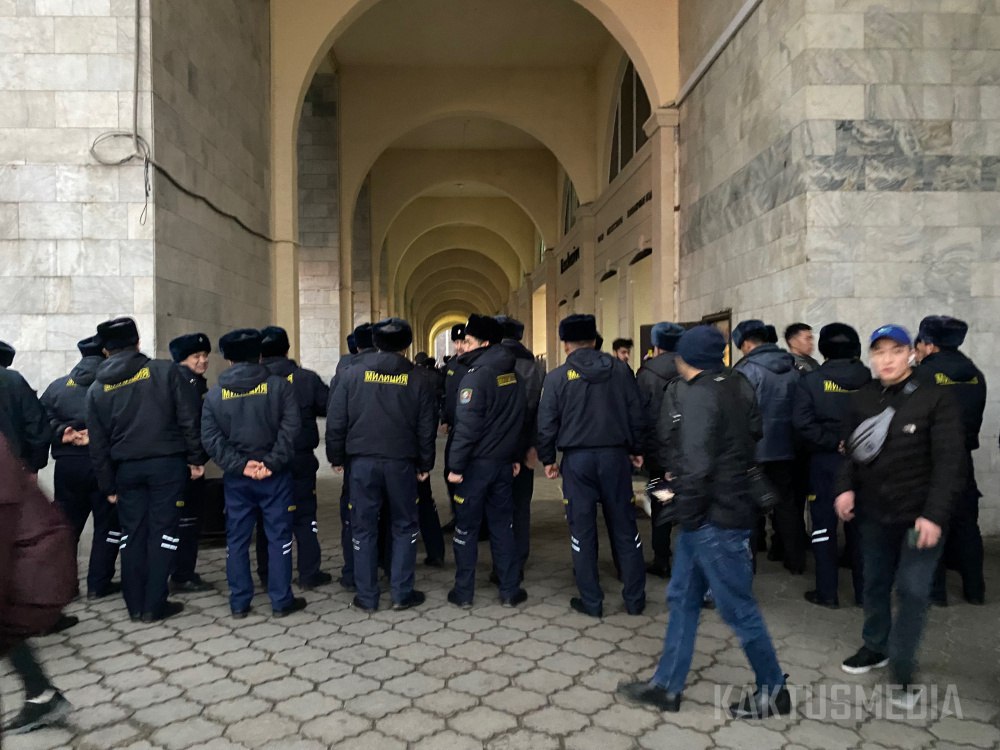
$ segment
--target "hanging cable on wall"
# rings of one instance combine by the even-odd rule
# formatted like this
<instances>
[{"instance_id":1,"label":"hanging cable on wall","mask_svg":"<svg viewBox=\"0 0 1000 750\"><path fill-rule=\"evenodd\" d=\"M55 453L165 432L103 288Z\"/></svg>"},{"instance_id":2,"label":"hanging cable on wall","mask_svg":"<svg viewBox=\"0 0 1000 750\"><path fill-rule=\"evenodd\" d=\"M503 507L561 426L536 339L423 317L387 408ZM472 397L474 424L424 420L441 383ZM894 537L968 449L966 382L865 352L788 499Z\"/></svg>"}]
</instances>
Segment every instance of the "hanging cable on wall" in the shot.
<instances>
[{"instance_id":1,"label":"hanging cable on wall","mask_svg":"<svg viewBox=\"0 0 1000 750\"><path fill-rule=\"evenodd\" d=\"M139 132L138 120L141 43L141 0L135 0L135 17L134 32L135 38L132 95L132 127L130 131L122 130L107 131L97 136L90 147L91 156L100 164L107 166L122 166L137 160L143 162L144 170L143 174L145 202L140 218L140 223L145 224L149 201L152 191L151 170L155 169L159 173L178 190L186 195L207 205L214 213L235 223L251 235L268 242L286 242L296 244L293 240L278 240L253 228L235 214L227 211L219 206L210 198L186 187L165 167L155 160L148 142ZM123 139L131 140L131 151L123 156L103 156L98 149L104 144L119 141Z\"/></svg>"}]
</instances>

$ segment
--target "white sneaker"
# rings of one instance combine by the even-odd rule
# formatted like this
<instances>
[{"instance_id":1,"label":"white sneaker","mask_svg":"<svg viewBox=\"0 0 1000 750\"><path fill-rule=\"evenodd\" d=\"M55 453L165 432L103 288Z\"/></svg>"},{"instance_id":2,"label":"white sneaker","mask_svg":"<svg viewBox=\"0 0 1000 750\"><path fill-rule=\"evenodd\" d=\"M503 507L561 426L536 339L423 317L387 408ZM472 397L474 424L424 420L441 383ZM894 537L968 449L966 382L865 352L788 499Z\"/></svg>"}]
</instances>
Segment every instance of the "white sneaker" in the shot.
<instances>
[{"instance_id":1,"label":"white sneaker","mask_svg":"<svg viewBox=\"0 0 1000 750\"><path fill-rule=\"evenodd\" d=\"M652 517L652 510L650 501L644 492L634 494L633 503L634 505L639 508L650 518Z\"/></svg>"},{"instance_id":2,"label":"white sneaker","mask_svg":"<svg viewBox=\"0 0 1000 750\"><path fill-rule=\"evenodd\" d=\"M919 686L907 686L902 688L894 687L891 691L889 697L890 704L897 709L908 713L913 711L921 702L923 695L923 689Z\"/></svg>"}]
</instances>

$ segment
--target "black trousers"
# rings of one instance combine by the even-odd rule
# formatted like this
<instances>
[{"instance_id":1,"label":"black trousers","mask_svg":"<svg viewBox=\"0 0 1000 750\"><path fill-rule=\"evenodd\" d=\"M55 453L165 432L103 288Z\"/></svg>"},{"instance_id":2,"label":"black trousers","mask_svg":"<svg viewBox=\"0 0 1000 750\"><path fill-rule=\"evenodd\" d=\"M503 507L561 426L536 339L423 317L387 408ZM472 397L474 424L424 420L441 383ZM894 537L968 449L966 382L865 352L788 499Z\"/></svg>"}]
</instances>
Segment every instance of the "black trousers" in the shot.
<instances>
[{"instance_id":1,"label":"black trousers","mask_svg":"<svg viewBox=\"0 0 1000 750\"><path fill-rule=\"evenodd\" d=\"M985 584L983 570L983 542L978 522L980 493L973 474L969 483L958 502L945 532L944 549L936 571L931 598L935 601L945 602L947 598L946 587L946 574L948 567L957 570L961 576L964 596L967 600L982 600L985 595Z\"/></svg>"},{"instance_id":2,"label":"black trousers","mask_svg":"<svg viewBox=\"0 0 1000 750\"><path fill-rule=\"evenodd\" d=\"M651 510L651 545L653 553L653 564L665 569L669 569L671 557L671 538L674 524L668 523L657 524L658 517L667 509L665 505L653 502ZM648 467L650 478L662 478L666 470L654 464Z\"/></svg>"},{"instance_id":3,"label":"black trousers","mask_svg":"<svg viewBox=\"0 0 1000 750\"><path fill-rule=\"evenodd\" d=\"M89 455L59 457L55 462L54 479L55 502L71 522L78 543L90 514L94 515L94 532L87 575L87 592L100 596L106 595L113 579L121 541L121 529L116 508L99 489Z\"/></svg>"},{"instance_id":4,"label":"black trousers","mask_svg":"<svg viewBox=\"0 0 1000 750\"><path fill-rule=\"evenodd\" d=\"M795 494L795 466L793 461L762 462L761 467L781 498L773 511L772 520L776 536L780 539L784 554L784 567L793 572L801 572L805 569L806 546L806 534L802 508L797 504Z\"/></svg>"},{"instance_id":5,"label":"black trousers","mask_svg":"<svg viewBox=\"0 0 1000 750\"><path fill-rule=\"evenodd\" d=\"M179 543L172 580L178 583L190 582L195 579L200 537L202 525L202 511L205 503L206 485L204 477L197 479L188 479L178 530Z\"/></svg>"},{"instance_id":6,"label":"black trousers","mask_svg":"<svg viewBox=\"0 0 1000 750\"><path fill-rule=\"evenodd\" d=\"M118 511L122 527L121 559L123 596L131 616L149 614L155 617L162 616L168 593L168 578L173 568L179 542L178 529L185 487L190 474L183 455L121 462L117 467Z\"/></svg>"}]
</instances>

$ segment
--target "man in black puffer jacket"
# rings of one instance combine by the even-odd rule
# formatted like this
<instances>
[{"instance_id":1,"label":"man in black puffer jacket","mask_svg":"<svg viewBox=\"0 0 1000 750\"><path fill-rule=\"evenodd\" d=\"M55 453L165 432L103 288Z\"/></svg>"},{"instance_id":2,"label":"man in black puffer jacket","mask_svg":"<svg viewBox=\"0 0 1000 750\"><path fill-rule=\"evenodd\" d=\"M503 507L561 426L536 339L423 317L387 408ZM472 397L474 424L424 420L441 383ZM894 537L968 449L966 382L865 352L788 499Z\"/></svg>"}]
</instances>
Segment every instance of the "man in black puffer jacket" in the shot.
<instances>
[{"instance_id":1,"label":"man in black puffer jacket","mask_svg":"<svg viewBox=\"0 0 1000 750\"><path fill-rule=\"evenodd\" d=\"M642 364L636 376L636 380L642 400L643 411L648 415L651 425L657 425L665 389L678 375L675 359L676 344L684 330L683 326L670 322L660 322L652 327L651 336L654 356ZM647 573L663 578L670 578L671 533L673 527L671 523L657 523L664 506L653 504L651 519L651 544L653 552L653 560L647 567ZM657 459L658 452L655 428L647 432L647 446L644 452L645 467L651 479L664 476L666 469Z\"/></svg>"},{"instance_id":2,"label":"man in black puffer jacket","mask_svg":"<svg viewBox=\"0 0 1000 750\"><path fill-rule=\"evenodd\" d=\"M756 690L728 708L737 718L758 718L790 712L791 702L771 639L752 592L753 574L749 542L757 514L747 474L754 464L755 442L761 437L761 420L752 389L743 377L723 369L724 336L715 326L701 325L684 332L677 345L679 378L668 387L657 429L661 451L660 462L673 474L674 506L682 529L677 539L673 572L667 592L670 615L663 653L651 681L620 685L619 691L632 700L652 705L663 711L678 711L690 666L704 594L711 588L720 615L738 636L756 677Z\"/></svg>"},{"instance_id":3,"label":"man in black puffer jacket","mask_svg":"<svg viewBox=\"0 0 1000 750\"><path fill-rule=\"evenodd\" d=\"M179 540L178 528L186 481L203 475L206 456L199 436L197 408L191 397L190 388L173 362L151 359L139 351L139 333L132 318L121 318L101 323L96 331L109 358L101 364L86 397L86 419L91 457L101 492L117 505L122 528L121 559L123 593L131 619L150 623L179 613L184 605L167 601L168 577L172 570Z\"/></svg>"},{"instance_id":4,"label":"man in black puffer jacket","mask_svg":"<svg viewBox=\"0 0 1000 750\"><path fill-rule=\"evenodd\" d=\"M926 386L946 388L952 393L959 405L966 438L965 443L968 466L968 482L954 511L946 536L944 552L937 573L931 601L940 606L946 605L946 568L953 563L962 577L964 598L971 604L982 605L985 600L985 585L983 573L983 544L978 522L980 492L976 482L972 452L979 448L979 437L987 395L987 387L984 375L968 357L957 349L964 341L969 326L964 322L948 316L929 316L921 322L916 343L917 359L921 365L914 370L914 378Z\"/></svg>"},{"instance_id":5,"label":"man in black puffer jacket","mask_svg":"<svg viewBox=\"0 0 1000 750\"><path fill-rule=\"evenodd\" d=\"M274 617L282 617L306 607L306 600L292 596L292 477L290 468L294 457L294 445L301 428L301 419L292 384L282 377L274 375L260 363L262 336L256 329L239 329L223 336L218 343L224 358L231 363L205 399L202 421L202 438L206 449L223 471L227 520L227 577L230 590L230 607L234 618L243 619L249 614L254 593L249 561L249 547L258 512L263 515L269 553L268 593Z\"/></svg>"},{"instance_id":6,"label":"man in black puffer jacket","mask_svg":"<svg viewBox=\"0 0 1000 750\"><path fill-rule=\"evenodd\" d=\"M864 565L864 646L841 665L846 673L859 674L891 664L894 685L911 686L916 668L916 651L922 634L932 583L943 546L942 535L967 481L966 448L959 408L950 389L923 385L914 378L910 362L913 351L909 333L900 326L888 325L876 329L870 337L871 360L878 379L854 393L845 426L849 435L867 420L881 415L887 430L878 452L880 429L863 430L870 437L859 442L838 478L835 508L841 520L848 521L859 515ZM896 705L912 707L920 695L909 689L890 698ZM895 622L892 617L891 596L894 583L897 590L898 611Z\"/></svg>"},{"instance_id":7,"label":"man in black puffer jacket","mask_svg":"<svg viewBox=\"0 0 1000 750\"><path fill-rule=\"evenodd\" d=\"M795 394L793 422L801 443L809 455L810 484L813 497L809 506L813 525L812 544L816 566L816 588L805 593L806 601L832 608L839 606L838 591L838 573L839 563L837 529L838 520L834 508L836 479L845 459L840 449L844 436L843 420L849 409L851 395L872 380L869 368L860 361L861 347L857 331L843 323L833 323L823 327L820 332L819 349L825 360L819 369L803 374ZM853 553L853 577L855 601L862 602L862 567L856 522L845 523L844 534Z\"/></svg>"},{"instance_id":8,"label":"man in black puffer jacket","mask_svg":"<svg viewBox=\"0 0 1000 750\"><path fill-rule=\"evenodd\" d=\"M784 556L784 565L791 573L802 574L805 568L805 528L802 509L796 505L794 485L794 450L792 419L792 407L795 391L800 375L790 354L778 348L774 328L758 320L747 320L740 323L733 332L733 342L745 356L733 368L748 379L753 386L762 416L764 435L756 449L756 461L775 487L781 499L773 511L772 522ZM772 537L772 545L776 547L776 540Z\"/></svg>"},{"instance_id":9,"label":"man in black puffer jacket","mask_svg":"<svg viewBox=\"0 0 1000 750\"><path fill-rule=\"evenodd\" d=\"M78 543L90 513L94 515L94 526L87 578L87 599L92 600L102 598L114 592L112 585L121 539L121 533L116 506L111 504L99 488L89 451L89 435L86 422L86 398L88 389L95 379L98 368L105 360L100 338L93 336L77 343L82 358L69 374L52 382L42 395L41 402L47 413L53 433L52 455L55 462L54 481L55 502L71 521Z\"/></svg>"},{"instance_id":10,"label":"man in black puffer jacket","mask_svg":"<svg viewBox=\"0 0 1000 750\"><path fill-rule=\"evenodd\" d=\"M290 467L293 487L293 532L296 542L299 587L307 591L332 581L332 575L320 570L321 554L318 534L316 480L319 464L314 452L319 445L318 418L326 416L330 390L314 371L302 367L287 356L291 344L284 328L271 326L262 330L262 364L274 375L285 378L292 385L300 411L301 427L294 444L295 454ZM257 536L258 576L264 581L267 576L266 534L259 522Z\"/></svg>"}]
</instances>

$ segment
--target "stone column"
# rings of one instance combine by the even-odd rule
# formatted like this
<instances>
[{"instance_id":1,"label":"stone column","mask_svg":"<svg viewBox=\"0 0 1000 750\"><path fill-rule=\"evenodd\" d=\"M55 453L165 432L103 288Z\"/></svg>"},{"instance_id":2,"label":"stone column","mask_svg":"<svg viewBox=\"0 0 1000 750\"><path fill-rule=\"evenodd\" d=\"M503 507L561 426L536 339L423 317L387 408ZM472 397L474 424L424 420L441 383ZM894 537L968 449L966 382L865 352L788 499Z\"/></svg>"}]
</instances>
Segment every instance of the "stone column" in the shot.
<instances>
[{"instance_id":1,"label":"stone column","mask_svg":"<svg viewBox=\"0 0 1000 750\"><path fill-rule=\"evenodd\" d=\"M597 250L594 206L591 202L580 206L577 215L577 221L580 225L580 241L581 263L579 287L580 295L576 308L577 312L596 314L596 260Z\"/></svg>"},{"instance_id":2,"label":"stone column","mask_svg":"<svg viewBox=\"0 0 1000 750\"><path fill-rule=\"evenodd\" d=\"M652 230L651 245L654 251L652 255L653 313L654 320L676 320L678 316L677 288L678 272L675 218L675 163L679 114L677 109L657 108L644 125L644 130L650 140L651 147L652 205Z\"/></svg>"}]
</instances>

